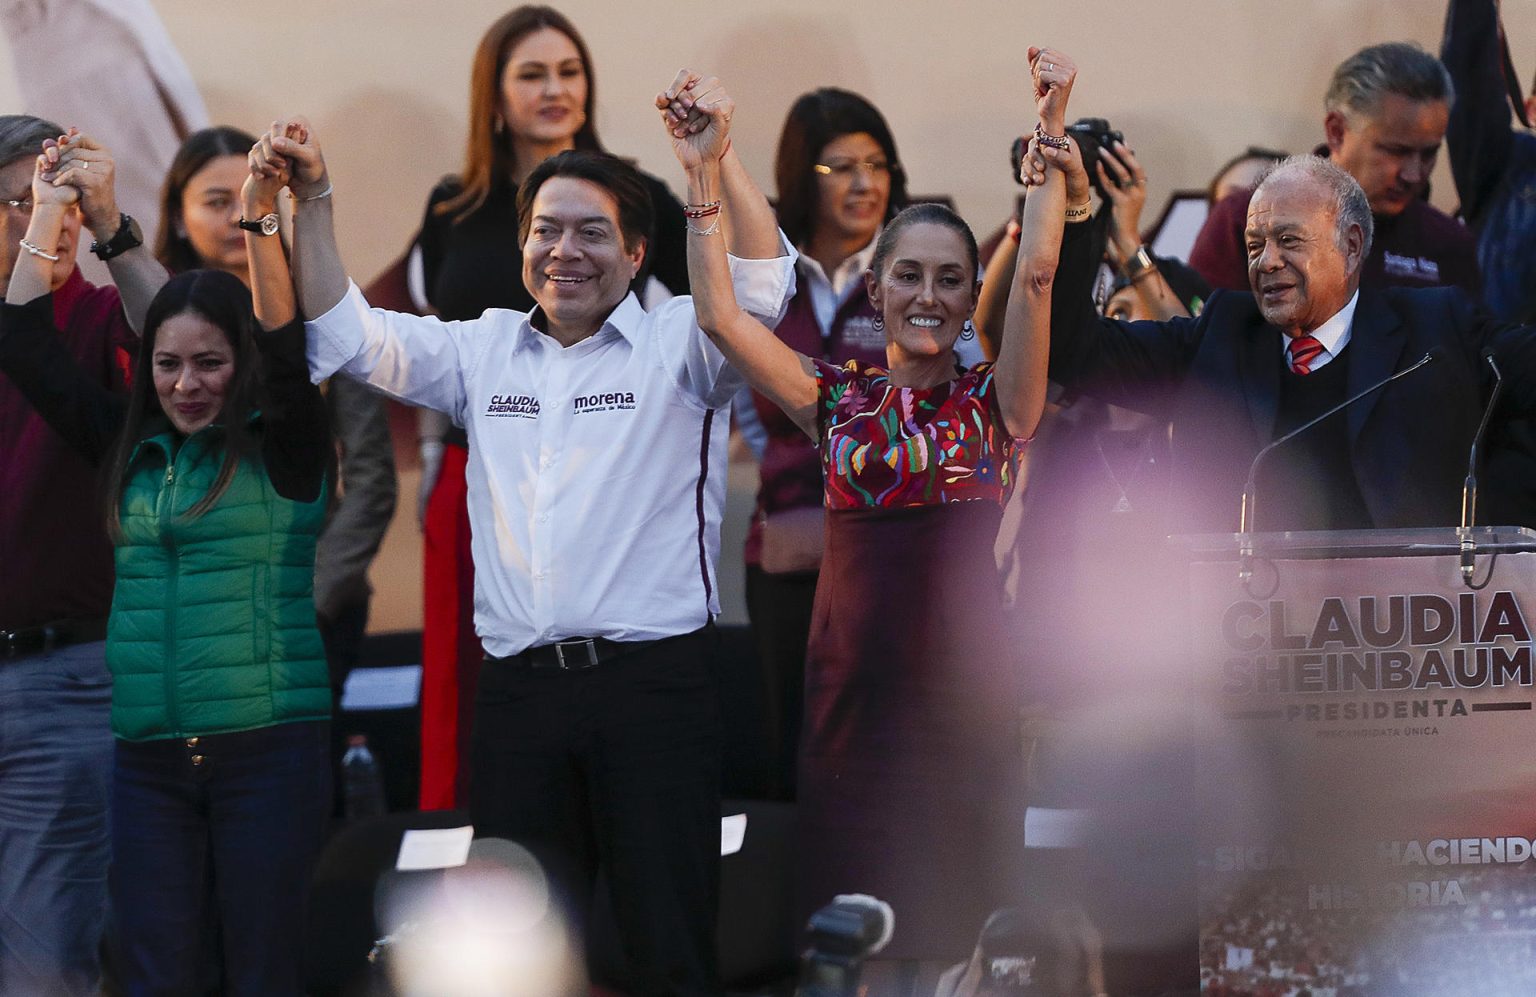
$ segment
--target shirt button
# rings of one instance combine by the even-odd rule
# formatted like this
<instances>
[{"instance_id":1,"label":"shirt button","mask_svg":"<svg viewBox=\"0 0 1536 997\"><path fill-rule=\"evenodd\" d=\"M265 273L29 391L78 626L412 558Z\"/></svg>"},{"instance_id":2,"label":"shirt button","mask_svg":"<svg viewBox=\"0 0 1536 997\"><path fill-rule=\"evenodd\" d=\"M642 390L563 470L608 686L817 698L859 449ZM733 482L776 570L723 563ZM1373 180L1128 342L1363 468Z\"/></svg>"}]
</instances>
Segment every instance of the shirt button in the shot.
<instances>
[{"instance_id":1,"label":"shirt button","mask_svg":"<svg viewBox=\"0 0 1536 997\"><path fill-rule=\"evenodd\" d=\"M204 756L200 754L195 754L191 757L191 761L194 766L200 766L204 760Z\"/></svg>"},{"instance_id":2,"label":"shirt button","mask_svg":"<svg viewBox=\"0 0 1536 997\"><path fill-rule=\"evenodd\" d=\"M186 739L186 744L188 748L196 748L199 742L199 738L195 736Z\"/></svg>"}]
</instances>

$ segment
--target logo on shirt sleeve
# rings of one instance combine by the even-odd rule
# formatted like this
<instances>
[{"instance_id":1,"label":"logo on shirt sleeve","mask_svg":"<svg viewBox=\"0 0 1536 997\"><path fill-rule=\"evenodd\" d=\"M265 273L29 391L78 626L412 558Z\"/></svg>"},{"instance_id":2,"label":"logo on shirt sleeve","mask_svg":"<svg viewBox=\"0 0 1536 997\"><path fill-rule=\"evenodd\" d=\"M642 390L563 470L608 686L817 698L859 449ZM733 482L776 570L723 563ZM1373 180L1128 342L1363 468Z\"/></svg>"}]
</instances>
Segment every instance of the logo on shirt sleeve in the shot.
<instances>
[{"instance_id":1,"label":"logo on shirt sleeve","mask_svg":"<svg viewBox=\"0 0 1536 997\"><path fill-rule=\"evenodd\" d=\"M537 397L527 394L493 394L483 414L489 418L513 418L534 419L538 417L540 410L540 404Z\"/></svg>"}]
</instances>

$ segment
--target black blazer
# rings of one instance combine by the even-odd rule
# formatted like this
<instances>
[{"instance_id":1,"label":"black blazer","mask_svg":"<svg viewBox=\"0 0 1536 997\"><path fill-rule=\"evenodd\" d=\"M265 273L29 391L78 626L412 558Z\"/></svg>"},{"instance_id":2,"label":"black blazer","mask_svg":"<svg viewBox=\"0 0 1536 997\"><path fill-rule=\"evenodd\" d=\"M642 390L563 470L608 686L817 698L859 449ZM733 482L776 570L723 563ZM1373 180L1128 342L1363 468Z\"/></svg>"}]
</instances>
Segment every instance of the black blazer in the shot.
<instances>
[{"instance_id":1,"label":"black blazer","mask_svg":"<svg viewBox=\"0 0 1536 997\"><path fill-rule=\"evenodd\" d=\"M1150 412L1172 421L1172 495L1169 530L1232 533L1238 526L1241 493L1251 460L1274 436L1279 393L1281 333L1263 319L1251 292L1216 291L1198 318L1126 323L1097 317L1088 292L1097 263L1085 253L1088 241L1069 227L1054 288L1050 367L1052 380L1124 407ZM1536 402L1536 341L1529 327L1499 322L1481 312L1459 289L1361 289L1349 344L1348 395L1354 394L1434 352L1431 363L1356 403L1338 417L1346 419L1356 481L1375 528L1457 525L1469 448L1494 381L1481 353L1491 348L1506 380L1495 422L1528 415ZM1507 515L1512 491L1527 495L1536 484L1532 461L1510 457L1499 433L1495 438L1483 484Z\"/></svg>"}]
</instances>

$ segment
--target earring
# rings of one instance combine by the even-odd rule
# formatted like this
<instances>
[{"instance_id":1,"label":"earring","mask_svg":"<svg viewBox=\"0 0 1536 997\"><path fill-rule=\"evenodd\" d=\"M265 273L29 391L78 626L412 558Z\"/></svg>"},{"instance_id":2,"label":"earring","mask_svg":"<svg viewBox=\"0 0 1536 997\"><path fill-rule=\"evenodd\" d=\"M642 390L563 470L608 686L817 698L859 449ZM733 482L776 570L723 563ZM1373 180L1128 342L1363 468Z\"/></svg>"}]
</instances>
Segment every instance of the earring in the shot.
<instances>
[{"instance_id":1,"label":"earring","mask_svg":"<svg viewBox=\"0 0 1536 997\"><path fill-rule=\"evenodd\" d=\"M494 119L493 124L493 133L500 136L505 130L505 122L501 115L498 114Z\"/></svg>"},{"instance_id":2,"label":"earring","mask_svg":"<svg viewBox=\"0 0 1536 997\"><path fill-rule=\"evenodd\" d=\"M974 338L976 334L976 330L971 320L967 319L964 324L962 329L961 338L966 340L970 340Z\"/></svg>"},{"instance_id":3,"label":"earring","mask_svg":"<svg viewBox=\"0 0 1536 997\"><path fill-rule=\"evenodd\" d=\"M872 328L878 333L883 333L885 326L883 315L877 312L872 321Z\"/></svg>"}]
</instances>

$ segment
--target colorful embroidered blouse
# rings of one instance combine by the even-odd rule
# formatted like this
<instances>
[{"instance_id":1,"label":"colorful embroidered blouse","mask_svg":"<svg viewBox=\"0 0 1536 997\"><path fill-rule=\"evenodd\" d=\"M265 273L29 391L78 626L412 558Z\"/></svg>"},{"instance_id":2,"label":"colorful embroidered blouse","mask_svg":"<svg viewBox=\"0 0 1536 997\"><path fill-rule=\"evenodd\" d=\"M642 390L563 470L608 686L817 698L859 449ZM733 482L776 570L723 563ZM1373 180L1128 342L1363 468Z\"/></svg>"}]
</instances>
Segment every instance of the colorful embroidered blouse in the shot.
<instances>
[{"instance_id":1,"label":"colorful embroidered blouse","mask_svg":"<svg viewBox=\"0 0 1536 997\"><path fill-rule=\"evenodd\" d=\"M991 363L982 363L934 389L900 388L891 384L886 370L852 361L841 367L816 360L818 387L818 423L827 508L834 510L877 507L896 508L981 500L1004 503L1015 482L1015 441L1007 432L998 409Z\"/></svg>"}]
</instances>

